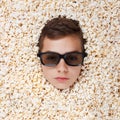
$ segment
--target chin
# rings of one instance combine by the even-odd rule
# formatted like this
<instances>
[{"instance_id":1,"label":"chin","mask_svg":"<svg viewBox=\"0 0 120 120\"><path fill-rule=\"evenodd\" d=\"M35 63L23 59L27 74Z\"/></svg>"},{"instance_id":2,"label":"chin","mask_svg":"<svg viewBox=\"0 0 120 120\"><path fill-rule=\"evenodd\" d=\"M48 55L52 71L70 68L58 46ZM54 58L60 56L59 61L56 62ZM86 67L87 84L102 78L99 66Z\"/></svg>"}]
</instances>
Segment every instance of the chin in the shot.
<instances>
[{"instance_id":1,"label":"chin","mask_svg":"<svg viewBox=\"0 0 120 120\"><path fill-rule=\"evenodd\" d=\"M53 86L57 89L62 90L69 88L68 86Z\"/></svg>"},{"instance_id":2,"label":"chin","mask_svg":"<svg viewBox=\"0 0 120 120\"><path fill-rule=\"evenodd\" d=\"M64 90L70 88L70 86L54 86L56 89L60 90Z\"/></svg>"}]
</instances>

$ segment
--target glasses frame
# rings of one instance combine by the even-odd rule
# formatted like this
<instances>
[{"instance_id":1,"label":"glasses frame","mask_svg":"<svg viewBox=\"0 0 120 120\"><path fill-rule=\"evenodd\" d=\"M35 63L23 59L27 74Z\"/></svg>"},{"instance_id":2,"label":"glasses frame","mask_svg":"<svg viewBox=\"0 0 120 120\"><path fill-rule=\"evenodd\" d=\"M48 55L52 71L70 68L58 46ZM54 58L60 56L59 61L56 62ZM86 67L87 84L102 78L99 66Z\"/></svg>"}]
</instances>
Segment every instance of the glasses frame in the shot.
<instances>
[{"instance_id":1,"label":"glasses frame","mask_svg":"<svg viewBox=\"0 0 120 120\"><path fill-rule=\"evenodd\" d=\"M83 65L84 57L86 57L88 55L84 52L72 51L74 52L68 52L64 54L60 54L56 52L40 52L36 55L40 58L41 63L46 66L52 67L57 65L58 63L59 65L60 60L63 59L64 59L65 63L70 66L78 66ZM48 65L44 64L44 63L41 56L45 54L49 54L47 53L51 53L59 55L59 60L57 64L55 65L50 65L52 66ZM71 53L76 53L82 55L82 63L81 63L77 65L72 65L67 62L65 58L66 55L69 54L73 54Z\"/></svg>"}]
</instances>

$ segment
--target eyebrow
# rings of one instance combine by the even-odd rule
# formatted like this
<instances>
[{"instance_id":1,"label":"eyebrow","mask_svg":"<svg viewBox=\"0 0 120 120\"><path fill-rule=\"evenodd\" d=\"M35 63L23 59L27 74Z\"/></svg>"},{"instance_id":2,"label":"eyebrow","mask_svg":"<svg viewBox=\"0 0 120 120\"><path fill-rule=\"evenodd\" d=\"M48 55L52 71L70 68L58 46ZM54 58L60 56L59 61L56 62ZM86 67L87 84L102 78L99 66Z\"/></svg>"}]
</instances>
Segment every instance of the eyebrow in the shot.
<instances>
[{"instance_id":1,"label":"eyebrow","mask_svg":"<svg viewBox=\"0 0 120 120\"><path fill-rule=\"evenodd\" d=\"M83 52L76 50L72 50L74 51L69 51L62 54L64 54L72 52L81 52L81 53ZM53 52L61 54L61 53L55 51L51 51L49 50L44 52Z\"/></svg>"}]
</instances>

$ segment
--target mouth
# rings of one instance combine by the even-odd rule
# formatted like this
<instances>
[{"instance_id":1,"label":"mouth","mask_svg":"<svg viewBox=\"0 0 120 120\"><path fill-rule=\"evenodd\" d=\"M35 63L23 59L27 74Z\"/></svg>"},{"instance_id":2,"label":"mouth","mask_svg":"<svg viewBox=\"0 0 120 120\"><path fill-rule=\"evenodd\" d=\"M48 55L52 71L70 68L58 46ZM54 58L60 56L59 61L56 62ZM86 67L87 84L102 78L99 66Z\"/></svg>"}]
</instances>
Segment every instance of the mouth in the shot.
<instances>
[{"instance_id":1,"label":"mouth","mask_svg":"<svg viewBox=\"0 0 120 120\"><path fill-rule=\"evenodd\" d=\"M60 82L64 82L68 80L69 80L69 78L63 77L56 77L55 79Z\"/></svg>"}]
</instances>

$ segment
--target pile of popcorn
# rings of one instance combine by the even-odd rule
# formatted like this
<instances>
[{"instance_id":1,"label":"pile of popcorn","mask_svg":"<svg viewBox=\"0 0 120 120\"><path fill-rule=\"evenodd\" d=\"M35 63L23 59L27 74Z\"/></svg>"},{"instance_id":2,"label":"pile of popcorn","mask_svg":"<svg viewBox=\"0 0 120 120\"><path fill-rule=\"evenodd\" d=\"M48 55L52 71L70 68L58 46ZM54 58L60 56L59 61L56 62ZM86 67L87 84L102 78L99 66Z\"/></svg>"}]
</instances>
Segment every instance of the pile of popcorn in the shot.
<instances>
[{"instance_id":1,"label":"pile of popcorn","mask_svg":"<svg viewBox=\"0 0 120 120\"><path fill-rule=\"evenodd\" d=\"M120 51L120 31L119 10L120 0L91 0L93 1L87 0L37 0L0 0L0 120L120 120ZM88 55L85 59L85 61L81 75L78 80L73 87L62 91L58 90L46 81L43 75L39 59L37 56L38 47L37 46L39 36L42 28L47 20L60 15L65 15L69 18L80 20L79 21L84 34L84 38L88 40L85 46Z\"/></svg>"}]
</instances>

